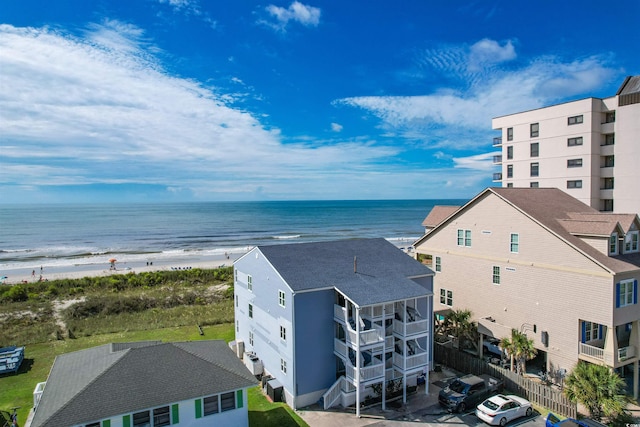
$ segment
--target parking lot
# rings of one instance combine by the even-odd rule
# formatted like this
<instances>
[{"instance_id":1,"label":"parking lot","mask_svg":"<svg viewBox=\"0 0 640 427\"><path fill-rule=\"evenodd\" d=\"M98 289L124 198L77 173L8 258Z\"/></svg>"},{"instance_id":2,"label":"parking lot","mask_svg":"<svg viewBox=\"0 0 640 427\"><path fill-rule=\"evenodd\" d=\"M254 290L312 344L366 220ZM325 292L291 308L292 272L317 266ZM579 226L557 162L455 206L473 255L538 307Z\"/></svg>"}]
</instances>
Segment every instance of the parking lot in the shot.
<instances>
[{"instance_id":1,"label":"parking lot","mask_svg":"<svg viewBox=\"0 0 640 427\"><path fill-rule=\"evenodd\" d=\"M456 376L456 372L444 372L432 373L430 380L429 393L425 394L423 385L419 387L417 392L409 396L406 405L398 401L389 403L384 412L379 405L361 411L361 417L357 418L353 412L342 408L333 408L325 412L319 408L308 408L298 411L299 415L312 427L361 426L384 427L407 427L416 425L427 426L488 426L476 417L475 408L464 413L451 413L438 404L438 392L447 381ZM545 418L535 411L531 418L522 418L511 422L506 426L545 427Z\"/></svg>"}]
</instances>

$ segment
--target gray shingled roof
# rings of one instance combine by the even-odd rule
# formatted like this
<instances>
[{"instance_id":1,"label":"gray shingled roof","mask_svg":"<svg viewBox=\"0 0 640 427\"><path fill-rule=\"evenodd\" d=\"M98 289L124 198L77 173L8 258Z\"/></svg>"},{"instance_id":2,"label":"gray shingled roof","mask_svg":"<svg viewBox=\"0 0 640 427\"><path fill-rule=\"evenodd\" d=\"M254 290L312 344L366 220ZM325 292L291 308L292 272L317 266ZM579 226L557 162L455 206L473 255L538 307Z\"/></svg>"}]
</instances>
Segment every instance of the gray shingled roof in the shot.
<instances>
[{"instance_id":1,"label":"gray shingled roof","mask_svg":"<svg viewBox=\"0 0 640 427\"><path fill-rule=\"evenodd\" d=\"M258 246L260 250L294 292L334 287L343 293L357 305L362 306L423 296L432 294L409 277L432 276L433 272L428 268L415 260L384 239L355 239L324 242L289 244L266 246Z\"/></svg>"},{"instance_id":2,"label":"gray shingled roof","mask_svg":"<svg viewBox=\"0 0 640 427\"><path fill-rule=\"evenodd\" d=\"M205 341L170 343L146 342L109 344L58 356L51 370L39 405L32 421L32 427L76 425L203 396L249 387L256 384L255 378L222 339Z\"/></svg>"},{"instance_id":3,"label":"gray shingled roof","mask_svg":"<svg viewBox=\"0 0 640 427\"><path fill-rule=\"evenodd\" d=\"M493 193L518 209L545 227L608 270L614 273L633 271L640 268L640 254L636 253L611 257L599 251L573 234L575 232L585 233L584 223L579 225L573 222L581 218L585 221L595 221L597 217L602 220L594 227L594 231L601 233L606 229L613 227L613 220L618 222L622 220L628 227L623 230L627 232L632 220L638 221L637 215L604 213L598 211L585 204L561 190L554 188L503 188L487 188L468 203L461 208L459 212L474 204L489 193ZM430 234L426 234L413 245L418 245ZM437 231L438 227L431 232Z\"/></svg>"}]
</instances>

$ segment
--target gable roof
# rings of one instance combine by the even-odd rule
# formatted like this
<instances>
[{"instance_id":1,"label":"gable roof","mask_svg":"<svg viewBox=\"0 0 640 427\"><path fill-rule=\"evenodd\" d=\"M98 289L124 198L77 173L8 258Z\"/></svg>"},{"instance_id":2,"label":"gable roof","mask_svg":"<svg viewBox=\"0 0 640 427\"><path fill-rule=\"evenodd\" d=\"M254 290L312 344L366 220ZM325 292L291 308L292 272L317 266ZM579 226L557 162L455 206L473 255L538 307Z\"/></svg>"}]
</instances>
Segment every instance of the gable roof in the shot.
<instances>
[{"instance_id":1,"label":"gable roof","mask_svg":"<svg viewBox=\"0 0 640 427\"><path fill-rule=\"evenodd\" d=\"M565 241L600 266L612 273L616 273L637 270L640 266L640 254L636 253L609 257L571 233L579 234L584 232L586 221L601 218L597 226L599 234L610 227L609 234L615 230L614 219L617 224L618 215L628 223L628 214L618 214L602 213L585 204L561 190L554 188L509 188L499 187L497 188L487 188L462 207L445 221L414 243L417 246L442 227L465 211L469 209L480 200L492 194L500 198L540 224L561 239ZM630 214L636 222L638 220L637 215Z\"/></svg>"},{"instance_id":2,"label":"gable roof","mask_svg":"<svg viewBox=\"0 0 640 427\"><path fill-rule=\"evenodd\" d=\"M429 228L433 228L443 221L458 210L461 206L436 205L431 210L427 216L422 223L423 226Z\"/></svg>"},{"instance_id":3,"label":"gable roof","mask_svg":"<svg viewBox=\"0 0 640 427\"><path fill-rule=\"evenodd\" d=\"M382 238L372 239L353 239L324 242L300 243L256 247L262 253L294 292L306 291L334 287L359 306L363 306L424 296L432 294L429 290L409 278L434 275L431 270L403 252L395 246Z\"/></svg>"},{"instance_id":4,"label":"gable roof","mask_svg":"<svg viewBox=\"0 0 640 427\"><path fill-rule=\"evenodd\" d=\"M123 343L109 344L58 356L55 360L32 422L33 427L83 424L90 422L195 398L253 386L258 382L223 340L209 340L205 341L170 343L153 342Z\"/></svg>"}]
</instances>

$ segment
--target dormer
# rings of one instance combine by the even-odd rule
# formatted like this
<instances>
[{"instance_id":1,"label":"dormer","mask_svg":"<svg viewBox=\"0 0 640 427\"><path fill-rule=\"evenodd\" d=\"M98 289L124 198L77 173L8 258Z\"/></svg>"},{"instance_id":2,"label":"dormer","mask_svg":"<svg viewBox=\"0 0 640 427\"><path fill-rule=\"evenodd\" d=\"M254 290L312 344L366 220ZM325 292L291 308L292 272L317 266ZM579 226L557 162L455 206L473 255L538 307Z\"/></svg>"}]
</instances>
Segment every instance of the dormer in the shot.
<instances>
[{"instance_id":1,"label":"dormer","mask_svg":"<svg viewBox=\"0 0 640 427\"><path fill-rule=\"evenodd\" d=\"M620 254L621 243L620 238L625 235L625 231L618 221L615 215L611 215L602 213L589 214L579 213L570 213L569 218L565 219L559 220L560 224L571 234L606 255L611 256L615 256Z\"/></svg>"},{"instance_id":2,"label":"dormer","mask_svg":"<svg viewBox=\"0 0 640 427\"><path fill-rule=\"evenodd\" d=\"M637 219L636 215L636 221L632 222L629 229L624 236L622 252L625 254L636 253L640 252L640 233Z\"/></svg>"}]
</instances>

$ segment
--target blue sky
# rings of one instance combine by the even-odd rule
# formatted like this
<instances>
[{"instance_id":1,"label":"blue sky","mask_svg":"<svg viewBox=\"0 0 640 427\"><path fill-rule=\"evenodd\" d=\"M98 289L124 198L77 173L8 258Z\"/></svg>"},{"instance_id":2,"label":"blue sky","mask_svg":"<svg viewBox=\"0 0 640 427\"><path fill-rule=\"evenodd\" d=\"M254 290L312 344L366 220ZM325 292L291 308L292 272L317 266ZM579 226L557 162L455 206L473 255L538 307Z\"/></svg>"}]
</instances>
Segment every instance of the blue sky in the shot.
<instances>
[{"instance_id":1,"label":"blue sky","mask_svg":"<svg viewBox=\"0 0 640 427\"><path fill-rule=\"evenodd\" d=\"M492 184L492 117L590 96L613 96L625 76L640 74L639 1L438 1L331 1L95 0L43 1L5 0L0 8L0 199L5 203L243 200L469 198Z\"/></svg>"}]
</instances>

